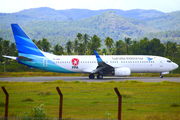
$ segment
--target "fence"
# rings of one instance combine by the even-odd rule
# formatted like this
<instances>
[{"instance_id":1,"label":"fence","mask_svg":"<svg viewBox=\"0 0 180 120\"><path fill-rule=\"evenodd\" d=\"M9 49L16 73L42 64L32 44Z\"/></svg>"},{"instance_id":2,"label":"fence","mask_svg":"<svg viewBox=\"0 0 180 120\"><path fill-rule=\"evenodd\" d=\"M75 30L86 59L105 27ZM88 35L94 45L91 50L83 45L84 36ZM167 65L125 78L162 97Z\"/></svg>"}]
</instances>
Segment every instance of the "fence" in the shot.
<instances>
[{"instance_id":1,"label":"fence","mask_svg":"<svg viewBox=\"0 0 180 120\"><path fill-rule=\"evenodd\" d=\"M30 118L16 117L10 117L6 118L4 117L0 117L0 120L6 120L4 119L13 120L119 120L117 119L95 119L81 118L61 118L63 119L55 118Z\"/></svg>"},{"instance_id":2,"label":"fence","mask_svg":"<svg viewBox=\"0 0 180 120\"><path fill-rule=\"evenodd\" d=\"M66 118L70 119L79 117L79 119L90 118L117 119L118 103L119 101L116 92L113 90L114 86L118 86L119 91L121 91L122 97L122 118L130 119L131 116L139 118L135 116L141 109L143 112L143 114L147 114L147 111L151 111L149 112L152 113L158 108L159 110L162 106L165 107L169 107L175 111L174 108L178 108L180 104L180 87L171 85L169 86L160 86L159 83L154 83L147 87L136 84L136 86L130 84L126 86L122 85L119 83L109 83L105 84L97 83L79 83L76 81L71 85L59 81L56 84L52 82L34 83L30 87L26 82L11 86L11 83L4 84L9 94L9 115L8 119L24 119L24 112L26 112L30 115L31 109L35 106L39 106L40 104L44 104L44 110L47 114L47 118L41 118L44 119L58 119L59 107L59 99L60 101L59 95L56 89L57 84L63 94L63 110L62 115L63 119ZM0 100L0 119L4 119L4 109L6 96L4 94L2 90L0 92L1 99ZM177 113L179 112L177 109Z\"/></svg>"},{"instance_id":3,"label":"fence","mask_svg":"<svg viewBox=\"0 0 180 120\"><path fill-rule=\"evenodd\" d=\"M63 95L59 88L60 87L56 87L56 89L60 97L59 108L59 120L62 119L62 115L63 101ZM2 89L6 96L6 100L5 111L5 116L4 119L6 120L11 118L8 118L8 109L9 99L9 95L4 86L3 85ZM118 119L121 120L121 109L122 101L122 97L119 92L117 88L114 88L115 91L119 99L118 106ZM18 117L17 119L31 119L29 118L22 118ZM41 118L31 118L34 119L43 119ZM17 118L13 118L11 119L15 119Z\"/></svg>"}]
</instances>

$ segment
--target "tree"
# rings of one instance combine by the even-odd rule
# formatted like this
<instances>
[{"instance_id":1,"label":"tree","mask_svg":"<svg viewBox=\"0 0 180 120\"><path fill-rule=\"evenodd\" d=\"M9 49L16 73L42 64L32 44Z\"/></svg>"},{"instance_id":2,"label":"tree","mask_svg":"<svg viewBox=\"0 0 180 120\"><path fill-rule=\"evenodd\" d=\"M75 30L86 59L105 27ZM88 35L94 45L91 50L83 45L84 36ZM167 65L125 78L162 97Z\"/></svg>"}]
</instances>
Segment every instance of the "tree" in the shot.
<instances>
[{"instance_id":1,"label":"tree","mask_svg":"<svg viewBox=\"0 0 180 120\"><path fill-rule=\"evenodd\" d=\"M2 60L2 44L0 44L0 63ZM1 66L1 62L0 64Z\"/></svg>"},{"instance_id":2,"label":"tree","mask_svg":"<svg viewBox=\"0 0 180 120\"><path fill-rule=\"evenodd\" d=\"M9 47L10 41L6 40L3 40L3 44L2 44L4 49L3 54L8 55L9 51ZM7 64L7 58L6 60L6 66Z\"/></svg>"},{"instance_id":3,"label":"tree","mask_svg":"<svg viewBox=\"0 0 180 120\"><path fill-rule=\"evenodd\" d=\"M4 55L8 54L9 50L9 46L10 42L11 41L5 40L4 39L2 44L4 49L3 53L4 52L3 54L6 54Z\"/></svg>"},{"instance_id":4,"label":"tree","mask_svg":"<svg viewBox=\"0 0 180 120\"><path fill-rule=\"evenodd\" d=\"M79 44L77 39L75 39L74 44L74 53L77 54L78 54L78 44Z\"/></svg>"},{"instance_id":5,"label":"tree","mask_svg":"<svg viewBox=\"0 0 180 120\"><path fill-rule=\"evenodd\" d=\"M176 52L177 52L177 46L176 48L177 44L178 43L173 43L172 48L171 47L172 54Z\"/></svg>"},{"instance_id":6,"label":"tree","mask_svg":"<svg viewBox=\"0 0 180 120\"><path fill-rule=\"evenodd\" d=\"M133 41L131 46L129 48L131 51L133 55L141 55L141 54L140 51L141 53L140 46L140 42L136 41Z\"/></svg>"},{"instance_id":7,"label":"tree","mask_svg":"<svg viewBox=\"0 0 180 120\"><path fill-rule=\"evenodd\" d=\"M152 55L163 56L163 54L165 50L165 46L161 43L160 44L160 40L156 38L153 38L149 43L149 49L150 47L149 54Z\"/></svg>"},{"instance_id":8,"label":"tree","mask_svg":"<svg viewBox=\"0 0 180 120\"><path fill-rule=\"evenodd\" d=\"M82 35L83 34L79 33L76 35L79 41L83 40L82 39Z\"/></svg>"},{"instance_id":9,"label":"tree","mask_svg":"<svg viewBox=\"0 0 180 120\"><path fill-rule=\"evenodd\" d=\"M73 45L71 41L70 40L66 43L66 47L68 55L70 55L72 48Z\"/></svg>"},{"instance_id":10,"label":"tree","mask_svg":"<svg viewBox=\"0 0 180 120\"><path fill-rule=\"evenodd\" d=\"M131 38L126 38L125 36L126 49L126 53L128 56L129 52L128 48L131 44L132 43Z\"/></svg>"},{"instance_id":11,"label":"tree","mask_svg":"<svg viewBox=\"0 0 180 120\"><path fill-rule=\"evenodd\" d=\"M115 45L115 49L113 54L117 55L121 55L124 54L124 48L123 50L124 46L124 42L121 40L117 41L116 41Z\"/></svg>"},{"instance_id":12,"label":"tree","mask_svg":"<svg viewBox=\"0 0 180 120\"><path fill-rule=\"evenodd\" d=\"M2 39L4 38L0 37L0 43L4 40Z\"/></svg>"},{"instance_id":13,"label":"tree","mask_svg":"<svg viewBox=\"0 0 180 120\"><path fill-rule=\"evenodd\" d=\"M63 54L63 52L64 48L60 45L56 44L54 47L53 52L54 54L59 55Z\"/></svg>"},{"instance_id":14,"label":"tree","mask_svg":"<svg viewBox=\"0 0 180 120\"><path fill-rule=\"evenodd\" d=\"M107 50L108 49L104 48L103 47L102 54L107 54Z\"/></svg>"},{"instance_id":15,"label":"tree","mask_svg":"<svg viewBox=\"0 0 180 120\"><path fill-rule=\"evenodd\" d=\"M138 54L143 55L149 55L150 54L149 51L150 47L149 44L150 46L148 38L144 37L146 38L144 38L140 40L139 45L137 49L138 49Z\"/></svg>"},{"instance_id":16,"label":"tree","mask_svg":"<svg viewBox=\"0 0 180 120\"><path fill-rule=\"evenodd\" d=\"M43 38L41 44L42 50L46 52L50 51L51 44L50 44L46 38Z\"/></svg>"},{"instance_id":17,"label":"tree","mask_svg":"<svg viewBox=\"0 0 180 120\"><path fill-rule=\"evenodd\" d=\"M0 37L0 63L2 60L2 43L3 39L4 38Z\"/></svg>"},{"instance_id":18,"label":"tree","mask_svg":"<svg viewBox=\"0 0 180 120\"><path fill-rule=\"evenodd\" d=\"M79 55L83 55L84 53L84 44L83 43L79 43L78 52Z\"/></svg>"},{"instance_id":19,"label":"tree","mask_svg":"<svg viewBox=\"0 0 180 120\"><path fill-rule=\"evenodd\" d=\"M32 40L37 47L41 50L42 50L42 42L43 41L39 40L38 41L34 39Z\"/></svg>"},{"instance_id":20,"label":"tree","mask_svg":"<svg viewBox=\"0 0 180 120\"><path fill-rule=\"evenodd\" d=\"M88 42L89 40L89 36L86 34L84 34L83 37L83 43L85 47L84 52L86 56L86 51Z\"/></svg>"},{"instance_id":21,"label":"tree","mask_svg":"<svg viewBox=\"0 0 180 120\"><path fill-rule=\"evenodd\" d=\"M173 54L171 49L173 45L173 42L169 41L165 44L166 46L165 56L171 56Z\"/></svg>"},{"instance_id":22,"label":"tree","mask_svg":"<svg viewBox=\"0 0 180 120\"><path fill-rule=\"evenodd\" d=\"M105 42L104 40L106 47L107 45L108 50L111 48L114 42L112 38L108 37L106 37Z\"/></svg>"},{"instance_id":23,"label":"tree","mask_svg":"<svg viewBox=\"0 0 180 120\"><path fill-rule=\"evenodd\" d=\"M88 42L88 47L89 53L90 55L94 55L94 50L98 51L101 46L101 40L97 35L93 35L95 36L91 37L89 44Z\"/></svg>"},{"instance_id":24,"label":"tree","mask_svg":"<svg viewBox=\"0 0 180 120\"><path fill-rule=\"evenodd\" d=\"M17 56L17 52L15 51L17 51L15 43L11 43L10 48L10 52L12 56Z\"/></svg>"}]
</instances>

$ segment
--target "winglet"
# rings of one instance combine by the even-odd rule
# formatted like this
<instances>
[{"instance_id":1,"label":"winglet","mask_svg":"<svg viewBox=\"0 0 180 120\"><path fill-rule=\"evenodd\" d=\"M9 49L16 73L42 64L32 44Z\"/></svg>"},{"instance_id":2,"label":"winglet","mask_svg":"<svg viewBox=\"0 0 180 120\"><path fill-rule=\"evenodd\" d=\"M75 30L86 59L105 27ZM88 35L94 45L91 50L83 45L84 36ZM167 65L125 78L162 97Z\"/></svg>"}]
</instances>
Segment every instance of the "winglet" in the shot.
<instances>
[{"instance_id":1,"label":"winglet","mask_svg":"<svg viewBox=\"0 0 180 120\"><path fill-rule=\"evenodd\" d=\"M98 62L98 63L102 63L103 62L98 53L94 50L95 56L96 54L96 58Z\"/></svg>"}]
</instances>

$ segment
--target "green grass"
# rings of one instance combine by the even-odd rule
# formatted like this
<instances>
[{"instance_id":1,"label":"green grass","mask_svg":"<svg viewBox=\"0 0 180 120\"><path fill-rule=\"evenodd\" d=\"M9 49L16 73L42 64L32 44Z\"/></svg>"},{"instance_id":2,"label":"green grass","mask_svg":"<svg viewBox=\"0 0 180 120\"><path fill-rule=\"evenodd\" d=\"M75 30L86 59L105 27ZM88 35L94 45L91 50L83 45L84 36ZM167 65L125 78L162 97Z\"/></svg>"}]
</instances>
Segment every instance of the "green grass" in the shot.
<instances>
[{"instance_id":1,"label":"green grass","mask_svg":"<svg viewBox=\"0 0 180 120\"><path fill-rule=\"evenodd\" d=\"M59 103L59 96L56 90L57 85L63 94L63 118L85 118L108 119L117 119L118 102L118 98L114 90L114 87L117 87L120 92L122 96L122 119L129 120L129 119L138 120L145 120L143 119L152 120L180 119L180 83L172 82L168 82L152 83L154 82L146 83L136 81L114 82L116 81L104 82L100 83L92 82L91 83L75 81L71 82L67 82L60 80L57 81L49 82L0 82L0 86L5 86L9 94L9 117L16 117L18 116L23 117L24 112L28 112L27 113L29 117L31 114L31 109L44 103L44 110L47 114L46 118L47 117L52 118L58 117ZM5 95L1 89L0 92L0 117L4 116Z\"/></svg>"},{"instance_id":2,"label":"green grass","mask_svg":"<svg viewBox=\"0 0 180 120\"><path fill-rule=\"evenodd\" d=\"M48 76L87 76L90 74L75 73L76 74L71 73L73 74L66 73L62 73L48 72L0 72L0 76L3 77L33 77ZM142 73L144 74L140 73L133 73L128 77L159 77L159 73ZM162 75L165 77L180 77L180 74L164 74L166 75Z\"/></svg>"}]
</instances>

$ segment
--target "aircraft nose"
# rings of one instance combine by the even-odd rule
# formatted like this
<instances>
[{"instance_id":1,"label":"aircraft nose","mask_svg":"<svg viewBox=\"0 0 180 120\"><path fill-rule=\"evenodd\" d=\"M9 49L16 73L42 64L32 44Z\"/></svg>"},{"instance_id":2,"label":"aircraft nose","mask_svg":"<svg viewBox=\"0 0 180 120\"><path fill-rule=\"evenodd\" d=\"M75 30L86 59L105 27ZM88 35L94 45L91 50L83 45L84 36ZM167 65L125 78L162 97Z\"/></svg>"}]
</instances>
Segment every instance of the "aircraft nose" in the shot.
<instances>
[{"instance_id":1,"label":"aircraft nose","mask_svg":"<svg viewBox=\"0 0 180 120\"><path fill-rule=\"evenodd\" d=\"M179 67L175 62L173 65L174 69L178 68Z\"/></svg>"}]
</instances>

